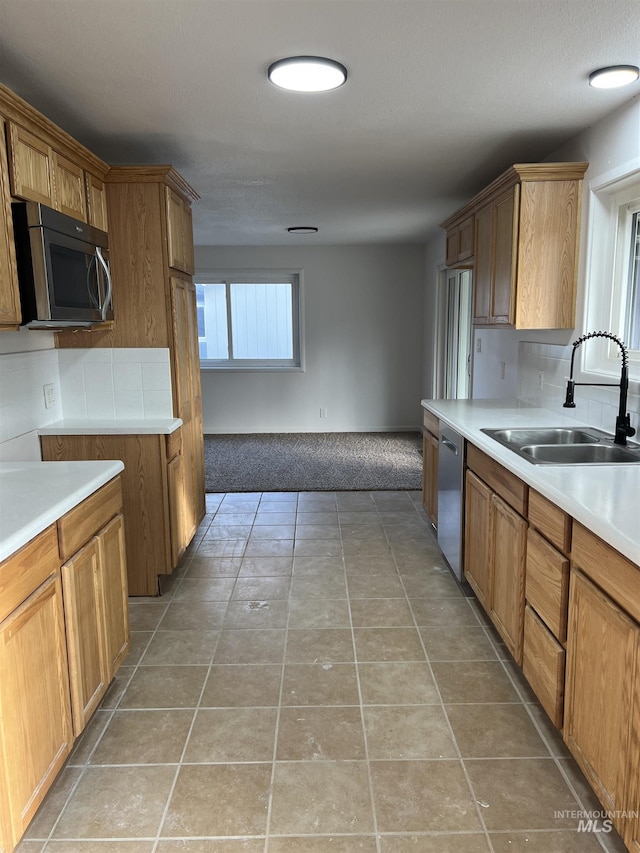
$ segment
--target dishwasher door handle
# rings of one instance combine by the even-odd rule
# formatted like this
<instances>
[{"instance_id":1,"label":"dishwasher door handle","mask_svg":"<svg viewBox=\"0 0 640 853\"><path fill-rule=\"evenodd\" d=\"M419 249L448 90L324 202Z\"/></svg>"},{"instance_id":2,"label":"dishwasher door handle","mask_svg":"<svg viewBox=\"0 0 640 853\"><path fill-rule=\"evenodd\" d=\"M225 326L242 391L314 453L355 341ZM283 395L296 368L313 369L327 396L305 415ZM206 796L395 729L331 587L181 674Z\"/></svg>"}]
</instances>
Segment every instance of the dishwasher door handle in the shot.
<instances>
[{"instance_id":1,"label":"dishwasher door handle","mask_svg":"<svg viewBox=\"0 0 640 853\"><path fill-rule=\"evenodd\" d=\"M450 450L457 456L459 453L459 448L451 441L445 437L441 436L440 440L442 444Z\"/></svg>"}]
</instances>

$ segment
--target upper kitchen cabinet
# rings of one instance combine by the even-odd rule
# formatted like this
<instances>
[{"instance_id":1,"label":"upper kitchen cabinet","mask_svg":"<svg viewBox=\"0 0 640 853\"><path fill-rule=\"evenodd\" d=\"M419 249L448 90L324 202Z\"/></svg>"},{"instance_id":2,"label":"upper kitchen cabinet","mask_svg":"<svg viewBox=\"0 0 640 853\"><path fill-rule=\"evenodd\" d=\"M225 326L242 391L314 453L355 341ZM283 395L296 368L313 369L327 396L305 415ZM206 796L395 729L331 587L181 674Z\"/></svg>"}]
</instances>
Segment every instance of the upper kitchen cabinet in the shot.
<instances>
[{"instance_id":1,"label":"upper kitchen cabinet","mask_svg":"<svg viewBox=\"0 0 640 853\"><path fill-rule=\"evenodd\" d=\"M21 312L14 243L11 210L8 169L5 149L0 140L0 329L15 329L21 323ZM0 136L4 129L4 124L0 117Z\"/></svg>"},{"instance_id":2,"label":"upper kitchen cabinet","mask_svg":"<svg viewBox=\"0 0 640 853\"><path fill-rule=\"evenodd\" d=\"M169 262L169 267L192 275L195 271L193 241L193 231L191 209L190 204L168 186L165 191L167 214L167 231Z\"/></svg>"},{"instance_id":3,"label":"upper kitchen cabinet","mask_svg":"<svg viewBox=\"0 0 640 853\"><path fill-rule=\"evenodd\" d=\"M474 273L474 324L479 325L506 325L521 329L574 328L581 203L582 179L588 165L583 163L515 164L441 225L447 230L447 264L455 266L467 265L461 257L461 251L471 251ZM473 246L462 250L461 233L470 221L474 222ZM453 253L457 247L458 261L449 264ZM458 243L453 237L457 229Z\"/></svg>"},{"instance_id":4,"label":"upper kitchen cabinet","mask_svg":"<svg viewBox=\"0 0 640 853\"><path fill-rule=\"evenodd\" d=\"M106 230L106 208L103 195L100 201L99 191L108 166L91 152L8 89L0 84L0 113L6 118L6 136L11 193L13 197L44 204L74 218Z\"/></svg>"},{"instance_id":5,"label":"upper kitchen cabinet","mask_svg":"<svg viewBox=\"0 0 640 853\"><path fill-rule=\"evenodd\" d=\"M457 221L447 229L446 238L446 263L448 268L468 268L473 267L474 243L474 218L472 214L461 221Z\"/></svg>"}]
</instances>

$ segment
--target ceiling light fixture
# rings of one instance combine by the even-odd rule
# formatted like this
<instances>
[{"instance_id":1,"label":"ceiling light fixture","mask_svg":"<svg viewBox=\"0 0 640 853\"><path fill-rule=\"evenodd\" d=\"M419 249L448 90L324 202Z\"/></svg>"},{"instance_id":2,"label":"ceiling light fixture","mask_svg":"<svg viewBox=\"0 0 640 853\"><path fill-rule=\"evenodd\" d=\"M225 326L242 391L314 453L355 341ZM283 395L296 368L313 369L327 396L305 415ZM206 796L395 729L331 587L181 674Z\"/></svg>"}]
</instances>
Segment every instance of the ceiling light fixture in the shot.
<instances>
[{"instance_id":1,"label":"ceiling light fixture","mask_svg":"<svg viewBox=\"0 0 640 853\"><path fill-rule=\"evenodd\" d=\"M347 69L341 63L327 58L312 56L296 56L283 59L273 63L268 70L268 78L276 86L289 90L301 92L319 92L328 91L339 87L345 83L347 78Z\"/></svg>"},{"instance_id":2,"label":"ceiling light fixture","mask_svg":"<svg viewBox=\"0 0 640 853\"><path fill-rule=\"evenodd\" d=\"M307 234L314 234L318 232L318 228L313 226L296 226L287 228L287 231L292 234L296 234L300 235Z\"/></svg>"},{"instance_id":3,"label":"ceiling light fixture","mask_svg":"<svg viewBox=\"0 0 640 853\"><path fill-rule=\"evenodd\" d=\"M589 83L592 87L599 88L614 88L623 86L635 82L638 78L640 74L640 68L630 65L616 65L595 70L589 76Z\"/></svg>"}]
</instances>

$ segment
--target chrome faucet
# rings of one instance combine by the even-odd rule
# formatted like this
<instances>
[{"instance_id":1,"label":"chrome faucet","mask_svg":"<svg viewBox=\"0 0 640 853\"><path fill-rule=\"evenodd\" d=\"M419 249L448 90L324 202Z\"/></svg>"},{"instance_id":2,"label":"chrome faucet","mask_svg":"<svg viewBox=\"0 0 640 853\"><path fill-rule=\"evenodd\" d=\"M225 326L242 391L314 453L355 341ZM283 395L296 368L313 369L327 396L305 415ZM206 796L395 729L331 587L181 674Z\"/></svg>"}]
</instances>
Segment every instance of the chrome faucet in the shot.
<instances>
[{"instance_id":1,"label":"chrome faucet","mask_svg":"<svg viewBox=\"0 0 640 853\"><path fill-rule=\"evenodd\" d=\"M615 335L609 332L601 331L594 331L584 335L572 343L573 348L570 369L570 375L567 385L565 402L562 407L575 408L574 395L574 388L578 385L608 386L616 388L616 383L594 383L574 382L573 375L575 354L578 346L588 339L599 337L611 340L617 344L621 351L622 362L621 375L619 386L620 391L619 398L619 409L616 421L614 443L620 445L627 445L627 438L635 435L635 429L631 427L629 415L626 411L628 386L628 351L624 343Z\"/></svg>"}]
</instances>

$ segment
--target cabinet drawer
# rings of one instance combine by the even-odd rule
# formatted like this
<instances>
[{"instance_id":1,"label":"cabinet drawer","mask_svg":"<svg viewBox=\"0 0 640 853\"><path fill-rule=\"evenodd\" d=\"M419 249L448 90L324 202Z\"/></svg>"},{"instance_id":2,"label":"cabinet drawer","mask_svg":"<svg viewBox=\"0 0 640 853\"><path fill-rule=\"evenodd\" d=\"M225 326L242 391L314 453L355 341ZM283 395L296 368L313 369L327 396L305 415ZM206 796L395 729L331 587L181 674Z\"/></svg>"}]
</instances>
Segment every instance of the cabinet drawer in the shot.
<instances>
[{"instance_id":1,"label":"cabinet drawer","mask_svg":"<svg viewBox=\"0 0 640 853\"><path fill-rule=\"evenodd\" d=\"M435 436L439 436L439 419L433 414L425 409L423 409L423 425L426 430L430 432Z\"/></svg>"},{"instance_id":2,"label":"cabinet drawer","mask_svg":"<svg viewBox=\"0 0 640 853\"><path fill-rule=\"evenodd\" d=\"M53 573L59 569L61 563L58 552L56 528L54 524L38 535L12 556L0 563L0 623Z\"/></svg>"},{"instance_id":3,"label":"cabinet drawer","mask_svg":"<svg viewBox=\"0 0 640 853\"><path fill-rule=\"evenodd\" d=\"M542 705L557 728L562 728L563 719L565 654L564 650L531 608L528 605L525 609L524 628L523 669L524 674Z\"/></svg>"},{"instance_id":4,"label":"cabinet drawer","mask_svg":"<svg viewBox=\"0 0 640 853\"><path fill-rule=\"evenodd\" d=\"M116 477L58 520L58 535L61 560L66 561L112 518L122 509L122 498L120 477Z\"/></svg>"},{"instance_id":5,"label":"cabinet drawer","mask_svg":"<svg viewBox=\"0 0 640 853\"><path fill-rule=\"evenodd\" d=\"M523 517L527 518L528 492L527 485L497 462L485 454L472 444L467 444L467 466L472 470L513 508Z\"/></svg>"},{"instance_id":6,"label":"cabinet drawer","mask_svg":"<svg viewBox=\"0 0 640 853\"><path fill-rule=\"evenodd\" d=\"M526 584L526 600L535 610L558 640L562 643L566 640L569 574L569 560L549 544L546 540L533 530L529 529L527 539Z\"/></svg>"},{"instance_id":7,"label":"cabinet drawer","mask_svg":"<svg viewBox=\"0 0 640 853\"><path fill-rule=\"evenodd\" d=\"M542 533L553 545L565 554L569 553L571 546L571 527L572 521L571 517L543 496L531 489L529 493L529 508L528 515L530 524Z\"/></svg>"},{"instance_id":8,"label":"cabinet drawer","mask_svg":"<svg viewBox=\"0 0 640 853\"><path fill-rule=\"evenodd\" d=\"M602 540L576 522L573 525L573 537L571 557L574 567L579 568L637 621L640 621L640 569Z\"/></svg>"},{"instance_id":9,"label":"cabinet drawer","mask_svg":"<svg viewBox=\"0 0 640 853\"><path fill-rule=\"evenodd\" d=\"M181 451L182 445L182 432L180 428L177 428L174 432L167 435L166 438L166 456L168 462L175 457Z\"/></svg>"}]
</instances>

